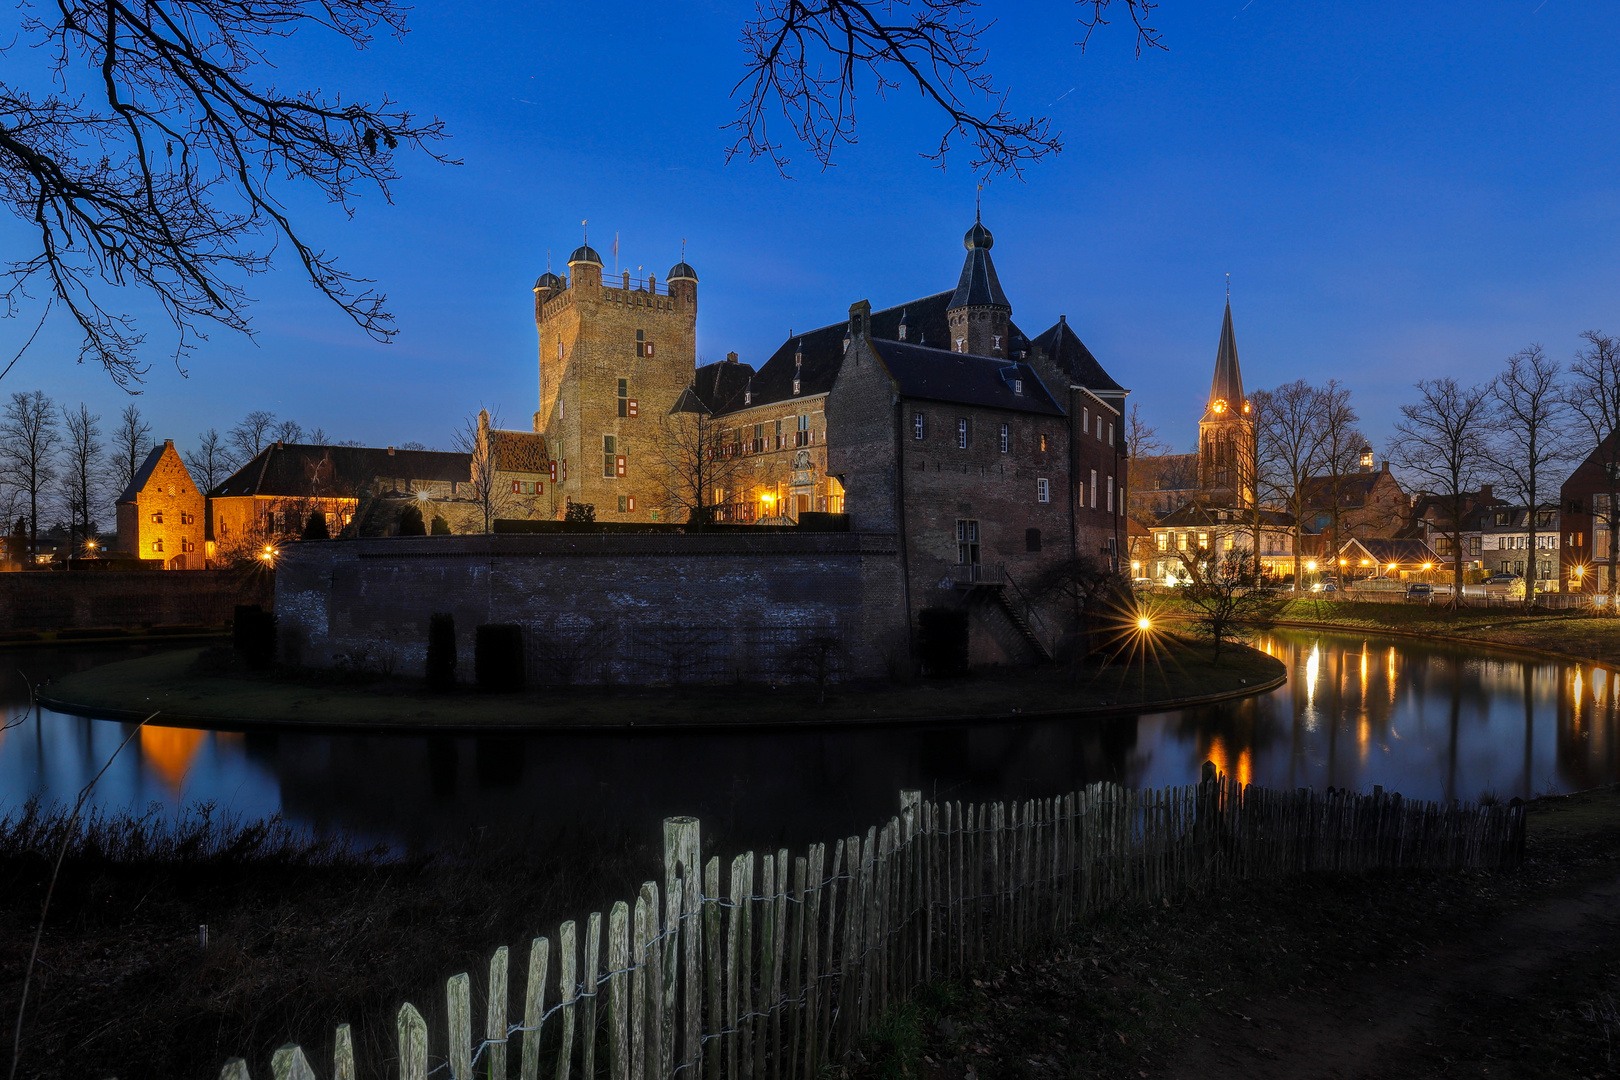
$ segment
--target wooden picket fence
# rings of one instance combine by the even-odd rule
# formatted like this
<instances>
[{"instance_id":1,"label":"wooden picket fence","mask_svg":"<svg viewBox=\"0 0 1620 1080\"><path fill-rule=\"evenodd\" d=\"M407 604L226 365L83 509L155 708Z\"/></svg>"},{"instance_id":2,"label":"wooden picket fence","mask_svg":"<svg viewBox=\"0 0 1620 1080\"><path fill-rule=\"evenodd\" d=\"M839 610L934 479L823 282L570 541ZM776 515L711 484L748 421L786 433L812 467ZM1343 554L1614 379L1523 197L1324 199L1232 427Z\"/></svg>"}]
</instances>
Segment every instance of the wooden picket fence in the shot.
<instances>
[{"instance_id":1,"label":"wooden picket fence","mask_svg":"<svg viewBox=\"0 0 1620 1080\"><path fill-rule=\"evenodd\" d=\"M901 792L900 813L884 825L791 858L788 850L701 862L699 822L686 816L664 822L665 883L645 882L636 900L561 925L555 939L536 937L529 946L521 1002L511 1002L510 951L499 947L489 963L482 1030L475 1033L472 981L465 972L447 980L444 1033L432 1039L421 1011L407 1002L397 1011L397 1058L369 1064L368 1076L463 1080L657 1080L813 1080L824 1066L840 1062L883 1014L922 984L1039 949L1098 909L1159 900L1236 882L1314 871L1354 872L1375 869L1499 869L1519 865L1525 839L1523 806L1467 806L1403 800L1399 795L1279 791L1240 785L1206 765L1202 784L1138 792L1102 782L1063 797L979 805L924 800L917 791ZM276 1050L270 1066L273 1080L316 1080L317 1074L299 1046ZM347 1024L335 1029L333 1080L358 1080L353 1037ZM246 1062L233 1058L221 1080L250 1080Z\"/></svg>"}]
</instances>

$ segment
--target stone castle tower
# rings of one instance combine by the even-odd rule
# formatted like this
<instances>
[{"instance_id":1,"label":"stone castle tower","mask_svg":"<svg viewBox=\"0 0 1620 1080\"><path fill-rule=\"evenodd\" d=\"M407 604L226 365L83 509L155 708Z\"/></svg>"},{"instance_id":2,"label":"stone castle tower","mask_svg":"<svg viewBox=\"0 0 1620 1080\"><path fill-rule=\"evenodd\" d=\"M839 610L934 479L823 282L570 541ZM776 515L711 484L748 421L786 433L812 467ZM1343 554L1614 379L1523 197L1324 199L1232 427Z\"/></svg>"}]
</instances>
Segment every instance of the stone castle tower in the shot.
<instances>
[{"instance_id":1,"label":"stone castle tower","mask_svg":"<svg viewBox=\"0 0 1620 1080\"><path fill-rule=\"evenodd\" d=\"M1010 319L1010 305L1001 287L989 253L994 241L991 233L976 216L975 225L965 234L964 245L968 251L958 285L948 304L947 323L951 336L951 351L983 356L1005 358L1008 354L1008 330Z\"/></svg>"},{"instance_id":2,"label":"stone castle tower","mask_svg":"<svg viewBox=\"0 0 1620 1080\"><path fill-rule=\"evenodd\" d=\"M667 489L657 450L660 420L695 377L696 272L683 261L673 266L663 284L654 275L633 279L629 272L604 280L602 258L587 243L571 253L566 280L548 271L533 286L539 344L539 407L533 418L533 429L547 436L548 456L557 463L557 475L550 487L553 511L560 517L568 501L594 505L598 521L660 520Z\"/></svg>"},{"instance_id":3,"label":"stone castle tower","mask_svg":"<svg viewBox=\"0 0 1620 1080\"><path fill-rule=\"evenodd\" d=\"M1214 498L1225 500L1236 506L1251 506L1254 496L1250 463L1253 452L1255 433L1248 400L1244 395L1229 298L1225 310L1210 394L1199 428L1198 486Z\"/></svg>"}]
</instances>

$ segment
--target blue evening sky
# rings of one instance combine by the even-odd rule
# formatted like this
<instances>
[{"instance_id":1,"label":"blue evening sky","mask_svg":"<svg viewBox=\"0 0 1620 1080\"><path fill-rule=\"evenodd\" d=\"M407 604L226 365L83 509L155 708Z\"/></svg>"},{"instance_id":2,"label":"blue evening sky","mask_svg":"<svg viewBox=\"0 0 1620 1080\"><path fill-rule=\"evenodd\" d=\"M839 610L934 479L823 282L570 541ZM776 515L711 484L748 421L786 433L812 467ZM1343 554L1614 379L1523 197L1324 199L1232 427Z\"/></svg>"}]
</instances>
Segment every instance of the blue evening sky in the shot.
<instances>
[{"instance_id":1,"label":"blue evening sky","mask_svg":"<svg viewBox=\"0 0 1620 1080\"><path fill-rule=\"evenodd\" d=\"M1115 23L1082 55L1072 3L989 5L991 63L1016 112L1049 112L1066 137L1064 153L985 190L984 214L1015 321L1034 334L1063 315L1178 450L1193 442L1215 354L1227 272L1247 388L1336 377L1352 388L1367 431L1380 443L1414 379L1444 375L1483 381L1514 351L1533 341L1566 359L1586 328L1618 330L1620 211L1614 44L1620 37L1620 7L1594 0L1333 4L1248 0L1166 1L1156 15L1170 50L1134 57L1129 30ZM386 290L401 331L392 345L372 344L286 265L253 281L255 341L217 331L180 373L164 358L165 328L151 308L129 301L153 337L141 404L161 436L182 442L262 406L343 439L448 446L451 429L481 404L500 409L507 426L526 427L538 393L531 285L550 257L559 271L589 218L592 244L621 267L665 274L685 240L700 283L699 362L733 351L758 364L788 332L837 321L861 297L883 307L954 285L977 182L962 153L943 172L918 155L938 139L940 119L911 93L862 97L860 139L826 172L800 151L788 180L765 163L725 160L731 85L742 69L738 30L751 2L421 5L406 36L361 53L312 33L279 46L277 83L389 96L446 121L455 167L404 157L393 204L366 197L348 220L290 184L280 190L311 238ZM0 391L40 388L63 401L87 400L109 427L125 399L98 369L75 366L67 327L55 325L12 372ZM34 322L27 311L0 325L0 349L10 356ZM14 247L22 235L3 222L0 247Z\"/></svg>"}]
</instances>

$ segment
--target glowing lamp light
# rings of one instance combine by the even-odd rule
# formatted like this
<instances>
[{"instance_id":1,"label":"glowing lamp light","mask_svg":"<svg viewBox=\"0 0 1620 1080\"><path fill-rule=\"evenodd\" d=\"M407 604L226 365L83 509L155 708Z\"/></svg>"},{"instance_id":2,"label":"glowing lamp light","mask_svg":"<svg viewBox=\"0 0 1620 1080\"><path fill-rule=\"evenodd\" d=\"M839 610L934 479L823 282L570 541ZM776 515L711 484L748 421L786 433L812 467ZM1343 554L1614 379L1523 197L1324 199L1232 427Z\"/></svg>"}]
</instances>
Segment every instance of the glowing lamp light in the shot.
<instances>
[{"instance_id":1,"label":"glowing lamp light","mask_svg":"<svg viewBox=\"0 0 1620 1080\"><path fill-rule=\"evenodd\" d=\"M1393 571L1397 569L1397 564L1392 563L1387 566L1388 571ZM1425 565L1424 569L1428 569L1428 565Z\"/></svg>"},{"instance_id":2,"label":"glowing lamp light","mask_svg":"<svg viewBox=\"0 0 1620 1080\"><path fill-rule=\"evenodd\" d=\"M1365 566L1370 565L1370 561L1367 559L1360 560L1360 565Z\"/></svg>"},{"instance_id":3,"label":"glowing lamp light","mask_svg":"<svg viewBox=\"0 0 1620 1080\"><path fill-rule=\"evenodd\" d=\"M1317 569L1317 563L1313 560L1305 562L1305 569L1309 572L1315 572Z\"/></svg>"},{"instance_id":4,"label":"glowing lamp light","mask_svg":"<svg viewBox=\"0 0 1620 1080\"><path fill-rule=\"evenodd\" d=\"M1137 619L1136 624L1138 629L1142 631L1146 631L1151 630L1152 626L1151 619L1146 616L1142 616Z\"/></svg>"},{"instance_id":5,"label":"glowing lamp light","mask_svg":"<svg viewBox=\"0 0 1620 1080\"><path fill-rule=\"evenodd\" d=\"M1424 571L1428 571L1432 569L1432 563L1425 563L1421 566ZM1393 569L1393 563L1391 567Z\"/></svg>"}]
</instances>

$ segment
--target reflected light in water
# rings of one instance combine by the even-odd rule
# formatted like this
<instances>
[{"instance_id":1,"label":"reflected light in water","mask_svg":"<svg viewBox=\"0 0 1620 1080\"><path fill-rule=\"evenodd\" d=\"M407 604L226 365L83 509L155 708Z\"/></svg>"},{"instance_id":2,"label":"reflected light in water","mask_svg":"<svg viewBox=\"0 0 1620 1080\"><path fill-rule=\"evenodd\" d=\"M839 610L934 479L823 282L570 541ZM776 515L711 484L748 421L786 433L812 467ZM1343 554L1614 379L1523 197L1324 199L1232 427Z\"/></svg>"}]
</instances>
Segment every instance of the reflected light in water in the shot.
<instances>
[{"instance_id":1,"label":"reflected light in water","mask_svg":"<svg viewBox=\"0 0 1620 1080\"><path fill-rule=\"evenodd\" d=\"M1578 732L1581 725L1581 711L1583 692L1583 684L1580 667L1574 667L1573 672L1573 685L1571 719L1572 730Z\"/></svg>"},{"instance_id":2,"label":"reflected light in water","mask_svg":"<svg viewBox=\"0 0 1620 1080\"><path fill-rule=\"evenodd\" d=\"M1314 704L1314 694L1320 666L1320 658L1319 647L1314 641L1311 650L1306 662L1305 669L1307 704L1310 705Z\"/></svg>"},{"instance_id":3,"label":"reflected light in water","mask_svg":"<svg viewBox=\"0 0 1620 1080\"><path fill-rule=\"evenodd\" d=\"M1594 667L1592 675L1592 690L1595 705L1599 706L1603 705L1607 681L1607 673L1605 669Z\"/></svg>"},{"instance_id":4,"label":"reflected light in water","mask_svg":"<svg viewBox=\"0 0 1620 1080\"><path fill-rule=\"evenodd\" d=\"M140 744L143 757L151 763L157 773L171 788L178 790L202 743L205 732L196 729L163 727L148 724L141 730Z\"/></svg>"},{"instance_id":5,"label":"reflected light in water","mask_svg":"<svg viewBox=\"0 0 1620 1080\"><path fill-rule=\"evenodd\" d=\"M1396 699L1397 675L1397 666L1396 651L1395 647L1390 647L1387 656L1387 674L1389 701L1392 706Z\"/></svg>"}]
</instances>

